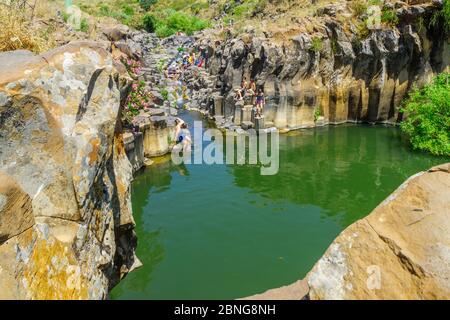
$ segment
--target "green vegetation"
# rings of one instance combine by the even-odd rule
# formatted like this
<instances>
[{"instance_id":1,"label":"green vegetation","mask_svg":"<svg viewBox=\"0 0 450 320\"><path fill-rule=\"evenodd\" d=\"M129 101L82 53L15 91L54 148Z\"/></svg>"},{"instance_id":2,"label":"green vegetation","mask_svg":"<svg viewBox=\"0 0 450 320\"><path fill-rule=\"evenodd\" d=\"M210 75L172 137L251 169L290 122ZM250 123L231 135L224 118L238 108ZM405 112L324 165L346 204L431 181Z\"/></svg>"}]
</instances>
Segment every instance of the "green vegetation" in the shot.
<instances>
[{"instance_id":1,"label":"green vegetation","mask_svg":"<svg viewBox=\"0 0 450 320\"><path fill-rule=\"evenodd\" d=\"M314 111L314 121L317 122L322 115L322 113L320 109L318 108L317 107Z\"/></svg>"},{"instance_id":2,"label":"green vegetation","mask_svg":"<svg viewBox=\"0 0 450 320\"><path fill-rule=\"evenodd\" d=\"M311 50L315 52L320 52L323 48L323 43L322 39L317 37L313 37L312 40L311 46Z\"/></svg>"},{"instance_id":3,"label":"green vegetation","mask_svg":"<svg viewBox=\"0 0 450 320\"><path fill-rule=\"evenodd\" d=\"M146 11L147 11L158 1L156 0L139 0L139 3L142 8Z\"/></svg>"},{"instance_id":4,"label":"green vegetation","mask_svg":"<svg viewBox=\"0 0 450 320\"><path fill-rule=\"evenodd\" d=\"M369 36L371 32L367 24L367 19L364 20L360 22L356 25L357 31L358 40L361 41L369 37Z\"/></svg>"},{"instance_id":5,"label":"green vegetation","mask_svg":"<svg viewBox=\"0 0 450 320\"><path fill-rule=\"evenodd\" d=\"M165 101L167 101L169 97L169 93L167 89L168 88L164 88L161 90L161 94Z\"/></svg>"},{"instance_id":6,"label":"green vegetation","mask_svg":"<svg viewBox=\"0 0 450 320\"><path fill-rule=\"evenodd\" d=\"M339 50L339 46L338 41L336 37L332 36L330 39L331 43L331 49L333 54L337 54Z\"/></svg>"},{"instance_id":7,"label":"green vegetation","mask_svg":"<svg viewBox=\"0 0 450 320\"><path fill-rule=\"evenodd\" d=\"M443 4L443 8L432 16L431 22L430 22L432 26L442 26L443 30L447 36L450 35L450 0L444 0Z\"/></svg>"},{"instance_id":8,"label":"green vegetation","mask_svg":"<svg viewBox=\"0 0 450 320\"><path fill-rule=\"evenodd\" d=\"M381 0L369 0L368 2L368 6L379 6L383 5L383 2L385 1Z\"/></svg>"},{"instance_id":9,"label":"green vegetation","mask_svg":"<svg viewBox=\"0 0 450 320\"><path fill-rule=\"evenodd\" d=\"M367 3L363 0L355 0L357 1L352 1L349 5L353 12L353 16L358 17L360 17L366 13L367 13L367 9L368 7Z\"/></svg>"},{"instance_id":10,"label":"green vegetation","mask_svg":"<svg viewBox=\"0 0 450 320\"><path fill-rule=\"evenodd\" d=\"M119 21L124 24L132 26L134 22L135 9L129 5L125 4L116 9L114 9L105 4L102 4L99 8L99 15L104 16L111 17L118 20Z\"/></svg>"},{"instance_id":11,"label":"green vegetation","mask_svg":"<svg viewBox=\"0 0 450 320\"><path fill-rule=\"evenodd\" d=\"M224 1L221 7L220 12L225 12L226 14L224 18L223 17L223 22L228 25L233 24L240 22L245 21L256 16L260 13L264 12L266 7L269 2L268 0L233 0L231 1Z\"/></svg>"},{"instance_id":12,"label":"green vegetation","mask_svg":"<svg viewBox=\"0 0 450 320\"><path fill-rule=\"evenodd\" d=\"M80 2L76 4L82 9L82 10L90 15L98 17L109 17L113 18L117 20L121 23L132 27L139 28L142 23L142 17L143 13L138 1L136 0L131 1L129 0L104 0L100 1L94 0L76 0Z\"/></svg>"},{"instance_id":13,"label":"green vegetation","mask_svg":"<svg viewBox=\"0 0 450 320\"><path fill-rule=\"evenodd\" d=\"M167 64L167 60L166 59L162 59L158 61L157 64L157 68L160 74L161 73L162 73L166 64Z\"/></svg>"},{"instance_id":14,"label":"green vegetation","mask_svg":"<svg viewBox=\"0 0 450 320\"><path fill-rule=\"evenodd\" d=\"M420 89L416 89L411 92L408 99L401 110L407 117L401 125L402 130L407 134L414 149L427 151L435 155L445 155L450 156L450 73L442 73L435 78L432 84L427 85Z\"/></svg>"},{"instance_id":15,"label":"green vegetation","mask_svg":"<svg viewBox=\"0 0 450 320\"><path fill-rule=\"evenodd\" d=\"M62 13L62 17L64 22L67 23L69 18L69 14L63 11Z\"/></svg>"},{"instance_id":16,"label":"green vegetation","mask_svg":"<svg viewBox=\"0 0 450 320\"><path fill-rule=\"evenodd\" d=\"M83 18L80 23L80 26L79 31L81 31L87 33L89 30L89 26L88 22L86 18Z\"/></svg>"},{"instance_id":17,"label":"green vegetation","mask_svg":"<svg viewBox=\"0 0 450 320\"><path fill-rule=\"evenodd\" d=\"M156 28L156 20L153 15L149 14L146 14L143 19L143 27L146 31L151 33L155 32Z\"/></svg>"},{"instance_id":18,"label":"green vegetation","mask_svg":"<svg viewBox=\"0 0 450 320\"><path fill-rule=\"evenodd\" d=\"M195 31L199 31L205 29L209 25L206 21L199 18L195 16L184 13L180 11L176 11L172 9L168 9L160 13L158 18L152 14L152 18L154 23L154 30L157 36L162 38L170 36L178 32L182 32L188 35L192 35Z\"/></svg>"},{"instance_id":19,"label":"green vegetation","mask_svg":"<svg viewBox=\"0 0 450 320\"><path fill-rule=\"evenodd\" d=\"M398 18L395 10L391 9L383 8L381 14L381 22L391 26L395 26L398 24L399 20L399 18Z\"/></svg>"}]
</instances>

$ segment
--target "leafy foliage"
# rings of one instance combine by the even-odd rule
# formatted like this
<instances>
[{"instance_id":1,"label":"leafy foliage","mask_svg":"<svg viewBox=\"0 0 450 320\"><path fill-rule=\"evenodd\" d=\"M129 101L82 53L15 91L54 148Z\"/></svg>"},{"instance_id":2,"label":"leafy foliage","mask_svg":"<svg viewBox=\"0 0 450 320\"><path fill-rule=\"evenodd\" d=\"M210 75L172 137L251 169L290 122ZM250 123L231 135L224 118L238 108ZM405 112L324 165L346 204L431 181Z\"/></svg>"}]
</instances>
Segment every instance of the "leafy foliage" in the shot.
<instances>
[{"instance_id":1,"label":"leafy foliage","mask_svg":"<svg viewBox=\"0 0 450 320\"><path fill-rule=\"evenodd\" d=\"M159 19L155 17L155 31L158 37L164 38L172 35L178 32L182 32L188 35L192 35L195 31L199 31L204 29L209 26L206 21L199 18L195 16L184 13L180 11L169 9L170 10L165 10Z\"/></svg>"},{"instance_id":2,"label":"leafy foliage","mask_svg":"<svg viewBox=\"0 0 450 320\"><path fill-rule=\"evenodd\" d=\"M318 108L317 107L314 111L314 121L317 122L322 115L322 113L320 109Z\"/></svg>"},{"instance_id":3,"label":"leafy foliage","mask_svg":"<svg viewBox=\"0 0 450 320\"><path fill-rule=\"evenodd\" d=\"M87 33L89 30L89 25L87 19L83 18L80 23L79 31L81 31Z\"/></svg>"},{"instance_id":4,"label":"leafy foliage","mask_svg":"<svg viewBox=\"0 0 450 320\"><path fill-rule=\"evenodd\" d=\"M401 110L408 117L401 125L402 130L407 134L414 149L427 151L436 155L446 155L450 156L450 73L442 73L435 78L432 84L427 85L421 89L417 89L411 92L409 98Z\"/></svg>"},{"instance_id":5,"label":"leafy foliage","mask_svg":"<svg viewBox=\"0 0 450 320\"><path fill-rule=\"evenodd\" d=\"M381 13L381 22L382 22L388 25L394 26L398 24L399 20L399 19L395 11L396 10L384 8L383 9Z\"/></svg>"},{"instance_id":6,"label":"leafy foliage","mask_svg":"<svg viewBox=\"0 0 450 320\"><path fill-rule=\"evenodd\" d=\"M142 8L147 11L148 10L158 1L156 0L139 0L139 3Z\"/></svg>"},{"instance_id":7,"label":"leafy foliage","mask_svg":"<svg viewBox=\"0 0 450 320\"><path fill-rule=\"evenodd\" d=\"M349 5L353 12L353 15L356 17L360 17L366 13L367 13L368 6L366 2L362 0L355 0L357 1L352 1Z\"/></svg>"},{"instance_id":8,"label":"leafy foliage","mask_svg":"<svg viewBox=\"0 0 450 320\"><path fill-rule=\"evenodd\" d=\"M312 39L311 46L311 50L315 52L320 52L322 50L323 46L323 42L321 38L317 37L313 37Z\"/></svg>"},{"instance_id":9,"label":"leafy foliage","mask_svg":"<svg viewBox=\"0 0 450 320\"><path fill-rule=\"evenodd\" d=\"M450 0L444 0L442 9L434 14L433 15L431 21L431 25L436 26L442 26L443 30L444 31L446 35L450 35Z\"/></svg>"},{"instance_id":10,"label":"leafy foliage","mask_svg":"<svg viewBox=\"0 0 450 320\"><path fill-rule=\"evenodd\" d=\"M150 14L146 14L143 19L143 26L146 31L151 33L155 32L157 22L154 16Z\"/></svg>"}]
</instances>

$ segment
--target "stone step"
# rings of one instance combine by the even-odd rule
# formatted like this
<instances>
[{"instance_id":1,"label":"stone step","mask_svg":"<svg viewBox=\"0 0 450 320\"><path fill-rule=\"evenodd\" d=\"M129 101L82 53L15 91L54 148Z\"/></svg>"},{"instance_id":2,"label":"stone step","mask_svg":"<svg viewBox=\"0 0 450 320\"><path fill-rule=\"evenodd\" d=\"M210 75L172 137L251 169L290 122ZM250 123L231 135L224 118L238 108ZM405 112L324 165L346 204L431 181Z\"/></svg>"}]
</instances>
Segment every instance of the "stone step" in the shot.
<instances>
[{"instance_id":1,"label":"stone step","mask_svg":"<svg viewBox=\"0 0 450 320\"><path fill-rule=\"evenodd\" d=\"M243 107L241 113L241 121L244 122L251 122L252 120L252 114L253 106L251 105L247 105Z\"/></svg>"},{"instance_id":2,"label":"stone step","mask_svg":"<svg viewBox=\"0 0 450 320\"><path fill-rule=\"evenodd\" d=\"M254 123L249 121L243 121L241 124L241 128L244 130L252 129L254 127Z\"/></svg>"},{"instance_id":3,"label":"stone step","mask_svg":"<svg viewBox=\"0 0 450 320\"><path fill-rule=\"evenodd\" d=\"M259 116L261 117L255 117L254 124L255 122L255 128L256 130L260 130L265 129L264 116Z\"/></svg>"}]
</instances>

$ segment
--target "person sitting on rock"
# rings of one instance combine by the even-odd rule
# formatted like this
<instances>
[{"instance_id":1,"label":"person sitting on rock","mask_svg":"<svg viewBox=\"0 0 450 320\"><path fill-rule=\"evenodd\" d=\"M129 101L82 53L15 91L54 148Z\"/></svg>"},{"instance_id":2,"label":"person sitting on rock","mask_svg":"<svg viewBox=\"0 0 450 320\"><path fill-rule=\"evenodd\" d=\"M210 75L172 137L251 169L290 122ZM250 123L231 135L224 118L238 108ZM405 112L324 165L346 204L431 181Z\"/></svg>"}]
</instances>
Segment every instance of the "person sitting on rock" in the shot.
<instances>
[{"instance_id":1,"label":"person sitting on rock","mask_svg":"<svg viewBox=\"0 0 450 320\"><path fill-rule=\"evenodd\" d=\"M201 58L202 66L205 65L206 65L207 57L207 52L205 48L202 48L201 51Z\"/></svg>"},{"instance_id":2,"label":"person sitting on rock","mask_svg":"<svg viewBox=\"0 0 450 320\"><path fill-rule=\"evenodd\" d=\"M197 66L200 68L202 68L204 63L204 59L203 58L199 58L199 62Z\"/></svg>"},{"instance_id":3,"label":"person sitting on rock","mask_svg":"<svg viewBox=\"0 0 450 320\"><path fill-rule=\"evenodd\" d=\"M242 92L241 89L237 89L239 88L235 89L235 94L234 98L235 102L238 102L243 100Z\"/></svg>"},{"instance_id":4,"label":"person sitting on rock","mask_svg":"<svg viewBox=\"0 0 450 320\"><path fill-rule=\"evenodd\" d=\"M256 88L256 84L254 80L255 79L251 79L247 92L247 95L251 96L251 104L254 105L255 105Z\"/></svg>"},{"instance_id":5,"label":"person sitting on rock","mask_svg":"<svg viewBox=\"0 0 450 320\"><path fill-rule=\"evenodd\" d=\"M257 116L261 117L265 103L265 98L263 90L260 88L256 97L256 116Z\"/></svg>"},{"instance_id":6,"label":"person sitting on rock","mask_svg":"<svg viewBox=\"0 0 450 320\"><path fill-rule=\"evenodd\" d=\"M245 96L246 92L248 88L248 83L246 77L244 77L241 84L241 95L244 96Z\"/></svg>"},{"instance_id":7,"label":"person sitting on rock","mask_svg":"<svg viewBox=\"0 0 450 320\"><path fill-rule=\"evenodd\" d=\"M192 53L189 55L188 62L190 66L194 64L195 60L195 55Z\"/></svg>"},{"instance_id":8,"label":"person sitting on rock","mask_svg":"<svg viewBox=\"0 0 450 320\"><path fill-rule=\"evenodd\" d=\"M188 55L185 55L183 56L182 65L185 70L188 66L188 60L189 56Z\"/></svg>"}]
</instances>

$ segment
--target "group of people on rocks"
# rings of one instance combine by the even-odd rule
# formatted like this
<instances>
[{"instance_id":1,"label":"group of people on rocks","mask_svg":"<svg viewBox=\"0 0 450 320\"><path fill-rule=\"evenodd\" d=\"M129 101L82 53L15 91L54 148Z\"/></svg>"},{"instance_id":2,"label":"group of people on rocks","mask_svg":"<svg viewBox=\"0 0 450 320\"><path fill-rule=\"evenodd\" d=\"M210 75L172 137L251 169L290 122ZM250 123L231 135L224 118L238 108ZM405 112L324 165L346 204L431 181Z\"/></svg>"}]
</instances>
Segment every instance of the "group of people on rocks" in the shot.
<instances>
[{"instance_id":1,"label":"group of people on rocks","mask_svg":"<svg viewBox=\"0 0 450 320\"><path fill-rule=\"evenodd\" d=\"M199 68L205 67L206 61L206 54L202 49L198 55L193 51L189 53L183 54L181 58L179 58L168 65L168 66L164 71L166 78L174 80L178 80L181 76L184 70L185 70L192 66L195 66Z\"/></svg>"},{"instance_id":2,"label":"group of people on rocks","mask_svg":"<svg viewBox=\"0 0 450 320\"><path fill-rule=\"evenodd\" d=\"M206 57L202 51L198 57L195 52L191 52L190 54L186 54L183 56L182 65L184 69L186 69L193 65L200 68L204 67L204 66L206 62Z\"/></svg>"},{"instance_id":3,"label":"group of people on rocks","mask_svg":"<svg viewBox=\"0 0 450 320\"><path fill-rule=\"evenodd\" d=\"M263 111L265 104L265 99L264 92L262 88L257 89L256 83L254 79L252 79L248 82L246 77L244 77L241 84L240 88L235 89L235 94L234 98L236 102L244 101L244 98L248 97L251 99L251 103L255 109L255 116L260 117L262 116Z\"/></svg>"}]
</instances>

